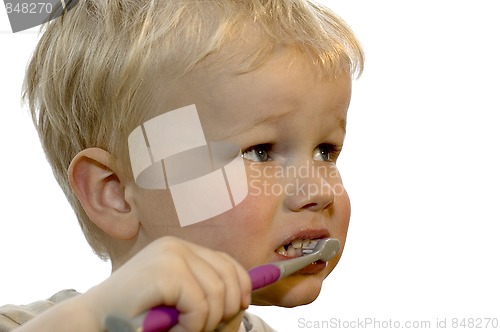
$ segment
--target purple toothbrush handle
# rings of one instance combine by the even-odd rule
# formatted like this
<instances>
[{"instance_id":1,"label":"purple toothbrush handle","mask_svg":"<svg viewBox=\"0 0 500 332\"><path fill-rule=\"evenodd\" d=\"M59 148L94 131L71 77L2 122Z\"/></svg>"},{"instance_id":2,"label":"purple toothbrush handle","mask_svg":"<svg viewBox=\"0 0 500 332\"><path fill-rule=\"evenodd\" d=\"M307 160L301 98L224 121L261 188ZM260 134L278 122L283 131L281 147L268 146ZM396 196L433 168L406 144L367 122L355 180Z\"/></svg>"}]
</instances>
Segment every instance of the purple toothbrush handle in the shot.
<instances>
[{"instance_id":1,"label":"purple toothbrush handle","mask_svg":"<svg viewBox=\"0 0 500 332\"><path fill-rule=\"evenodd\" d=\"M178 323L178 319L179 313L175 307L162 306L158 306L149 310L146 315L143 322L143 332L156 332L167 331Z\"/></svg>"},{"instance_id":2,"label":"purple toothbrush handle","mask_svg":"<svg viewBox=\"0 0 500 332\"><path fill-rule=\"evenodd\" d=\"M167 331L172 327L178 323L179 312L174 307L162 306L158 306L148 311L143 322L143 332L156 332ZM248 272L252 283L252 290L256 290L271 284L278 280L281 276L281 272L279 268L272 264L266 264L252 269Z\"/></svg>"},{"instance_id":3,"label":"purple toothbrush handle","mask_svg":"<svg viewBox=\"0 0 500 332\"><path fill-rule=\"evenodd\" d=\"M252 290L256 290L271 284L277 281L281 276L281 271L276 265L270 264L259 266L248 271L252 284Z\"/></svg>"}]
</instances>

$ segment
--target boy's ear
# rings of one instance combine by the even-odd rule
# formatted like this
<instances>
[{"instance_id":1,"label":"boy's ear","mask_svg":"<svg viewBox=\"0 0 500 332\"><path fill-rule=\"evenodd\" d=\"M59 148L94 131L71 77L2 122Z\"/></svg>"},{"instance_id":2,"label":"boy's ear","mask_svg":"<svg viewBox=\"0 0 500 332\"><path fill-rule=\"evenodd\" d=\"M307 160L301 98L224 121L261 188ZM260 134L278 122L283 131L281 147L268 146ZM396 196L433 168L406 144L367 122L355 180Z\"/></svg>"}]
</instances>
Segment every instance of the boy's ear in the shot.
<instances>
[{"instance_id":1,"label":"boy's ear","mask_svg":"<svg viewBox=\"0 0 500 332\"><path fill-rule=\"evenodd\" d=\"M70 165L68 171L69 182L74 192L78 198L83 208L88 216L94 224L110 236L117 239L126 240L133 238L139 232L139 222L135 215L131 204L127 201L126 192L126 181L119 175L123 173L113 156L106 151L99 148L90 148L82 151L75 156Z\"/></svg>"}]
</instances>

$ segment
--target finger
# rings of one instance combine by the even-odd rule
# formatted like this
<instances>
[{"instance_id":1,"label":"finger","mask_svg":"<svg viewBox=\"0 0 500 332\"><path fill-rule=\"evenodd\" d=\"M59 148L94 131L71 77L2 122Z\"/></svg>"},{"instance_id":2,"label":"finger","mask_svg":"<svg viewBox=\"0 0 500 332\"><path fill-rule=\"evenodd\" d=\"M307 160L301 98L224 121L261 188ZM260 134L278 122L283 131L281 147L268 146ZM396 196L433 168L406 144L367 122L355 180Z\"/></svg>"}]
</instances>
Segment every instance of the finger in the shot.
<instances>
[{"instance_id":1,"label":"finger","mask_svg":"<svg viewBox=\"0 0 500 332\"><path fill-rule=\"evenodd\" d=\"M221 321L223 317L225 307L226 287L224 280L221 277L220 271L217 271L221 258L214 255L207 256L216 256L211 260L205 259L207 253L201 255L205 257L198 256L198 249L196 253L192 251L189 254L189 263L187 267L196 284L200 289L203 294L203 299L198 299L199 303L194 303L190 298L180 298L177 307L180 312L187 312L179 317L179 323L187 328L191 331L213 331ZM186 288L190 287L189 283L186 283Z\"/></svg>"},{"instance_id":2,"label":"finger","mask_svg":"<svg viewBox=\"0 0 500 332\"><path fill-rule=\"evenodd\" d=\"M232 318L243 309L246 309L250 303L251 291L251 284L249 276L246 270L229 255L222 253L222 257L224 261L225 266L219 268L224 270L223 278L226 285L226 292L224 316L224 320Z\"/></svg>"},{"instance_id":3,"label":"finger","mask_svg":"<svg viewBox=\"0 0 500 332\"><path fill-rule=\"evenodd\" d=\"M169 331L203 331L208 318L210 307L207 301L206 293L203 287L205 286L199 284L197 277L193 275L188 265L184 263L182 264L176 264L174 268L179 268L182 272L179 277L180 282L173 284L168 282L166 278L162 286L166 290L164 294L164 304L174 306L179 312L179 317L178 324ZM201 272L205 269L201 266L197 267Z\"/></svg>"},{"instance_id":4,"label":"finger","mask_svg":"<svg viewBox=\"0 0 500 332\"><path fill-rule=\"evenodd\" d=\"M240 285L240 289L242 290L241 299L241 308L243 309L247 309L250 305L251 304L252 284L250 277L247 270L240 266L237 270L238 278Z\"/></svg>"},{"instance_id":5,"label":"finger","mask_svg":"<svg viewBox=\"0 0 500 332\"><path fill-rule=\"evenodd\" d=\"M222 320L226 320L232 318L241 311L243 305L250 302L251 285L248 274L244 268L235 260L227 254L222 252L217 252L203 248L202 250L197 250L196 253L199 254L201 259L207 261L217 274L218 282L208 284L207 295L209 297L207 301L212 309L217 305L221 305L222 312L218 310L210 313L210 317L214 319L207 322L207 327L212 331ZM212 301L212 296L218 297L217 301ZM200 280L201 284L207 280ZM204 279L202 274L198 274ZM212 323L216 323L215 327Z\"/></svg>"}]
</instances>

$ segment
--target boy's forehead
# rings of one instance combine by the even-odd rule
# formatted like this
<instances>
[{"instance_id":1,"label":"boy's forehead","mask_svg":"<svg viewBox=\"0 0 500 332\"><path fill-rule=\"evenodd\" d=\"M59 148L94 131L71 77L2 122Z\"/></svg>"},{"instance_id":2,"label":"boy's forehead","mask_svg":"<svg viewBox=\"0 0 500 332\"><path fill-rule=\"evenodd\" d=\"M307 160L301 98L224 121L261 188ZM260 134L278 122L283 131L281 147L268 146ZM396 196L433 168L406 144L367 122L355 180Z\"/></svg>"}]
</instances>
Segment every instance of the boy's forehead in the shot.
<instances>
[{"instance_id":1,"label":"boy's forehead","mask_svg":"<svg viewBox=\"0 0 500 332\"><path fill-rule=\"evenodd\" d=\"M326 122L333 123L345 133L347 110L350 102L351 92L351 80L349 74L332 81L321 81L317 84L297 84L301 80L307 80L309 75L304 76L299 74L285 75L278 73L270 73L262 76L258 76L242 82L228 80L227 85L220 89L220 98L212 99L207 108L199 108L207 113L202 113L205 123L223 127L228 135L241 133L256 127L271 127L279 123L286 123L302 113L303 109L308 109L311 116L321 116ZM328 91L329 97L326 101L317 97L324 90ZM319 90L307 90L311 86L315 87Z\"/></svg>"},{"instance_id":2,"label":"boy's forehead","mask_svg":"<svg viewBox=\"0 0 500 332\"><path fill-rule=\"evenodd\" d=\"M244 126L275 122L285 116L289 115L290 110L300 108L303 103L314 98L317 91L304 91L304 81L311 86L318 86L331 88L332 104L349 104L351 91L351 78L350 73L341 73L333 78L324 76L320 67L315 65L301 53L289 48L274 52L259 67L245 73L239 73L237 69L231 66L221 67L207 67L194 72L180 80L178 84L172 87L175 92L164 95L174 97L162 104L166 106L174 100L178 101L170 109L189 104L197 104L203 121L208 123L226 121L233 127L240 125ZM248 105L252 108L250 112ZM167 111L164 109L159 112Z\"/></svg>"}]
</instances>

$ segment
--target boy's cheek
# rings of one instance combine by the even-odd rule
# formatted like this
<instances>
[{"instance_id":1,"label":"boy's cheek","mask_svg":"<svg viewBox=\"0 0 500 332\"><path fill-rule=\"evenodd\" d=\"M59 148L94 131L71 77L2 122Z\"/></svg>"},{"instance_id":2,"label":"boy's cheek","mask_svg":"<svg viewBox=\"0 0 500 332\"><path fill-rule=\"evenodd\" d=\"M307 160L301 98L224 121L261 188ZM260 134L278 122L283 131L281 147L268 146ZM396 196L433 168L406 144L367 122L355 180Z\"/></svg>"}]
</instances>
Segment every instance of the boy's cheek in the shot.
<instances>
[{"instance_id":1,"label":"boy's cheek","mask_svg":"<svg viewBox=\"0 0 500 332\"><path fill-rule=\"evenodd\" d=\"M263 243L273 232L273 213L277 208L277 203L263 196L249 195L239 204L224 213L192 225L181 227L177 218L174 205L168 191L150 191L141 200L141 213L144 230L150 239L168 235L178 237L204 246L212 249L226 252L235 258L244 266L248 268L268 261L267 253L261 249L267 246Z\"/></svg>"},{"instance_id":2,"label":"boy's cheek","mask_svg":"<svg viewBox=\"0 0 500 332\"><path fill-rule=\"evenodd\" d=\"M351 212L351 208L350 201L348 193L347 193L344 188L343 192L335 197L334 213L333 224L333 231L332 236L340 240L341 246L341 254L345 245L350 219ZM340 258L340 255L336 256Z\"/></svg>"},{"instance_id":3,"label":"boy's cheek","mask_svg":"<svg viewBox=\"0 0 500 332\"><path fill-rule=\"evenodd\" d=\"M270 248L270 239L275 238L277 234L273 234L277 231L274 218L276 209L278 208L277 202L273 201L268 198L261 196L248 195L240 204L223 214L215 218L213 222L218 224L227 240L224 245L227 252L237 259L244 267L249 268L268 262L271 254L266 248Z\"/></svg>"}]
</instances>

